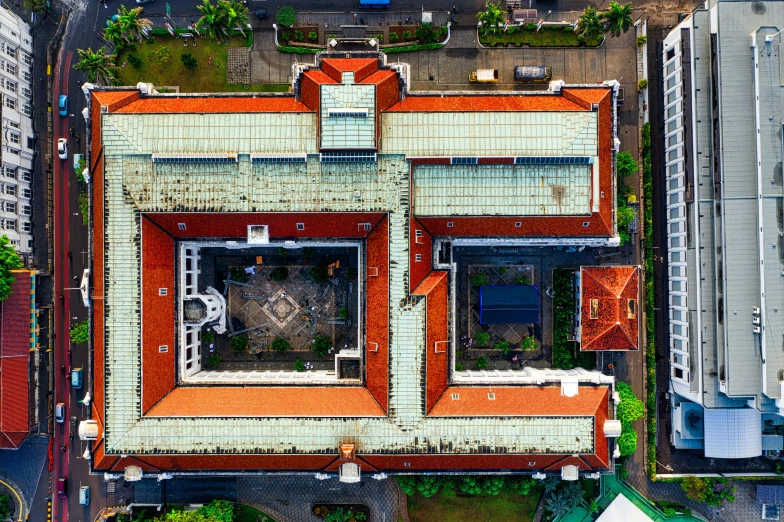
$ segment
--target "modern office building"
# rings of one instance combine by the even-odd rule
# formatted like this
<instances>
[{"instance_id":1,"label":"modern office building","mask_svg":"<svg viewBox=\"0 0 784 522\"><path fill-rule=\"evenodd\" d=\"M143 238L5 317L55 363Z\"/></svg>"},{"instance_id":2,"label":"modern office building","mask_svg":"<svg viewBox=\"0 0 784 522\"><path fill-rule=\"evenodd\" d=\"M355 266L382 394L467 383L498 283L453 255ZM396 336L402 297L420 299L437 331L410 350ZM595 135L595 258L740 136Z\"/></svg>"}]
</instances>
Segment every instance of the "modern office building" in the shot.
<instances>
[{"instance_id":1,"label":"modern office building","mask_svg":"<svg viewBox=\"0 0 784 522\"><path fill-rule=\"evenodd\" d=\"M32 69L33 57L32 34L29 25L5 7L0 7L0 86L2 126L0 158L2 162L0 170L0 233L7 235L25 263L29 263L33 248L32 231L32 190L33 162L35 142L32 118Z\"/></svg>"},{"instance_id":2,"label":"modern office building","mask_svg":"<svg viewBox=\"0 0 784 522\"><path fill-rule=\"evenodd\" d=\"M466 304L456 297L458 273L451 252L454 245L618 245L615 214L616 82L586 86L555 84L546 93L408 93L406 64L387 65L383 54L358 57L318 55L314 64L294 67L293 93L281 95L161 95L146 83L134 89L83 87L89 104L92 252L92 357L88 390L92 395L92 420L80 426L81 438L91 440L93 470L118 473L133 467L151 473L233 470L338 473L342 481L357 482L361 475L389 472L522 472L559 475L566 479L612 470L620 424L615 418L614 378L597 371L514 368L505 370L465 369L455 367L455 309ZM249 349L254 358L245 367L217 355L222 342L248 354L248 341L274 331L278 339ZM332 340L313 361L296 360L319 348L325 336ZM527 305L526 314L537 314L537 306Z\"/></svg>"},{"instance_id":3,"label":"modern office building","mask_svg":"<svg viewBox=\"0 0 784 522\"><path fill-rule=\"evenodd\" d=\"M782 34L784 27L784 4L780 2L717 1L714 5L699 9L670 32L662 46L665 152L669 287L669 321L673 445L677 448L703 448L707 458L743 458L759 456L765 451L782 451L784 439L774 429L784 423L784 286L784 190L782 182L782 141L784 77Z\"/></svg>"}]
</instances>

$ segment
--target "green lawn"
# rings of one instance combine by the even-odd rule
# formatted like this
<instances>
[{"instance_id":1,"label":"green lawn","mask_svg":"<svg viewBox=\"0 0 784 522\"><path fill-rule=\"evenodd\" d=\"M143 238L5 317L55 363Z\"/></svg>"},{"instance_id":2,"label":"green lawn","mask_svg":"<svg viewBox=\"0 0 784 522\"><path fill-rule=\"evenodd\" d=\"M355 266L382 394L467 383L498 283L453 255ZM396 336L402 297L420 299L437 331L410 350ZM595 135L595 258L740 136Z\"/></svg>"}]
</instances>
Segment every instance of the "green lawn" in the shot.
<instances>
[{"instance_id":1,"label":"green lawn","mask_svg":"<svg viewBox=\"0 0 784 522\"><path fill-rule=\"evenodd\" d=\"M572 31L570 27L549 27L545 26L538 32L533 29L525 27L516 27L512 28L506 33L492 34L480 37L480 42L484 45L492 46L498 44L506 45L511 44L518 46L526 44L532 47L577 47L581 46L592 47L598 46L602 40L580 41L577 34Z\"/></svg>"},{"instance_id":2,"label":"green lawn","mask_svg":"<svg viewBox=\"0 0 784 522\"><path fill-rule=\"evenodd\" d=\"M419 494L408 497L408 509L411 522L460 522L471 521L494 522L532 522L542 491L539 487L533 488L529 494L524 496L517 493L506 485L499 495L495 496L484 495L478 496L458 496L454 490L443 490L430 498L426 498Z\"/></svg>"},{"instance_id":3,"label":"green lawn","mask_svg":"<svg viewBox=\"0 0 784 522\"><path fill-rule=\"evenodd\" d=\"M257 522L260 520L266 522L277 522L272 517L259 510L254 507L242 504L237 504L235 507L235 515L234 522Z\"/></svg>"},{"instance_id":4,"label":"green lawn","mask_svg":"<svg viewBox=\"0 0 784 522\"><path fill-rule=\"evenodd\" d=\"M166 35L149 37L150 43L137 44L133 47L124 49L119 55L117 61L117 77L121 85L136 85L139 81L153 83L156 87L171 86L179 86L180 92L188 93L199 92L288 92L288 84L250 84L247 89L241 84L226 84L227 47L245 47L247 41L241 36L232 37L226 46L206 39L198 39L195 48L190 44L186 47L181 39ZM166 65L150 62L149 53L160 45L170 49L170 61ZM197 61L196 69L190 70L185 69L180 57L187 53L192 54ZM128 59L131 54L137 56L142 62L139 68L133 67Z\"/></svg>"}]
</instances>

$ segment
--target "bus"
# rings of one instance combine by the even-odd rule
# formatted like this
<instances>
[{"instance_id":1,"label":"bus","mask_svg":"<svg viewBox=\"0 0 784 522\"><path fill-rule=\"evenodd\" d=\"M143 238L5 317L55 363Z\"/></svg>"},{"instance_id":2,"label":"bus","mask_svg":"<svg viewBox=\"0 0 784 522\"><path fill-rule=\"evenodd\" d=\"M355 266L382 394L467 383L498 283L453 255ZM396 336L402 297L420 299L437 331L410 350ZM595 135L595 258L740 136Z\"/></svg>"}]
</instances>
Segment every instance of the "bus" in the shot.
<instances>
[{"instance_id":1,"label":"bus","mask_svg":"<svg viewBox=\"0 0 784 522\"><path fill-rule=\"evenodd\" d=\"M514 70L514 80L518 82L529 83L542 83L549 82L552 76L552 72L551 67L539 66L516 66Z\"/></svg>"}]
</instances>

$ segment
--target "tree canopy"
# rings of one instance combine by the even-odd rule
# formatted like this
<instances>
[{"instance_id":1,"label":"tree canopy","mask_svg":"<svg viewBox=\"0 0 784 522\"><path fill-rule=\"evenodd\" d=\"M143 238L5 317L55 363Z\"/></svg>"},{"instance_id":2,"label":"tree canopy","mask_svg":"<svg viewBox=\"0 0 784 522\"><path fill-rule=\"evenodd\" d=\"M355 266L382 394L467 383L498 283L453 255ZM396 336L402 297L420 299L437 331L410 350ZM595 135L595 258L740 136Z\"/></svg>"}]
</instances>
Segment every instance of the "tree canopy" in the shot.
<instances>
[{"instance_id":1,"label":"tree canopy","mask_svg":"<svg viewBox=\"0 0 784 522\"><path fill-rule=\"evenodd\" d=\"M10 271L18 269L23 266L20 258L14 247L9 244L9 238L5 235L0 236L0 302L5 300L11 295L11 286L15 280Z\"/></svg>"},{"instance_id":2,"label":"tree canopy","mask_svg":"<svg viewBox=\"0 0 784 522\"><path fill-rule=\"evenodd\" d=\"M624 34L633 24L633 8L631 2L627 3L622 6L616 2L610 2L608 11L604 12L602 15L607 32L617 37L623 32Z\"/></svg>"},{"instance_id":3,"label":"tree canopy","mask_svg":"<svg viewBox=\"0 0 784 522\"><path fill-rule=\"evenodd\" d=\"M99 82L108 84L113 80L115 68L113 57L106 54L106 49L102 46L97 52L93 52L91 48L85 50L81 49L77 49L80 61L72 67L76 70L86 72L88 82Z\"/></svg>"}]
</instances>

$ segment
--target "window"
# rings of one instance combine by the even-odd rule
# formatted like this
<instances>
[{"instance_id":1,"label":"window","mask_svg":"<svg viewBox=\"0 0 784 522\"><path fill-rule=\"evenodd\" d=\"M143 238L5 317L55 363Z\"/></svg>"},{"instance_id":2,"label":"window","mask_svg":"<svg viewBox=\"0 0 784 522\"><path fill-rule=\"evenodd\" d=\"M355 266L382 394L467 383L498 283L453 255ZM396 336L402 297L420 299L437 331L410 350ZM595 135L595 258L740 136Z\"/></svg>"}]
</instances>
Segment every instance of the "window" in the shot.
<instances>
[{"instance_id":1,"label":"window","mask_svg":"<svg viewBox=\"0 0 784 522\"><path fill-rule=\"evenodd\" d=\"M369 223L359 223L358 226L358 230L360 230L369 231L371 228L371 224Z\"/></svg>"},{"instance_id":2,"label":"window","mask_svg":"<svg viewBox=\"0 0 784 522\"><path fill-rule=\"evenodd\" d=\"M29 100L30 99L32 99L32 92L29 88L25 87L22 87L21 92L23 96Z\"/></svg>"},{"instance_id":3,"label":"window","mask_svg":"<svg viewBox=\"0 0 784 522\"><path fill-rule=\"evenodd\" d=\"M183 231L187 229L186 224L184 223L178 223L178 226L179 230Z\"/></svg>"},{"instance_id":4,"label":"window","mask_svg":"<svg viewBox=\"0 0 784 522\"><path fill-rule=\"evenodd\" d=\"M590 302L590 319L598 319L599 311L598 309L599 303L598 299L591 299Z\"/></svg>"},{"instance_id":5,"label":"window","mask_svg":"<svg viewBox=\"0 0 784 522\"><path fill-rule=\"evenodd\" d=\"M6 184L5 187L5 194L15 196L17 193L17 187L14 185Z\"/></svg>"},{"instance_id":6,"label":"window","mask_svg":"<svg viewBox=\"0 0 784 522\"><path fill-rule=\"evenodd\" d=\"M7 44L4 46L4 50L7 55L12 57L16 57L16 49Z\"/></svg>"},{"instance_id":7,"label":"window","mask_svg":"<svg viewBox=\"0 0 784 522\"><path fill-rule=\"evenodd\" d=\"M422 230L417 229L415 232L415 236L417 237L421 237L422 235Z\"/></svg>"},{"instance_id":8,"label":"window","mask_svg":"<svg viewBox=\"0 0 784 522\"><path fill-rule=\"evenodd\" d=\"M32 249L33 245L33 243L31 239L28 239L28 246L27 244L28 249Z\"/></svg>"},{"instance_id":9,"label":"window","mask_svg":"<svg viewBox=\"0 0 784 522\"><path fill-rule=\"evenodd\" d=\"M16 213L16 203L14 202L10 202L6 201L5 204L5 211L9 213Z\"/></svg>"},{"instance_id":10,"label":"window","mask_svg":"<svg viewBox=\"0 0 784 522\"><path fill-rule=\"evenodd\" d=\"M495 393L488 393L488 400L495 400Z\"/></svg>"},{"instance_id":11,"label":"window","mask_svg":"<svg viewBox=\"0 0 784 522\"><path fill-rule=\"evenodd\" d=\"M674 47L668 50L667 51L666 56L666 60L670 60L670 59L674 58L675 54L675 49Z\"/></svg>"},{"instance_id":12,"label":"window","mask_svg":"<svg viewBox=\"0 0 784 522\"><path fill-rule=\"evenodd\" d=\"M13 110L17 109L16 108L16 100L13 98L8 97L4 97L5 101L5 106Z\"/></svg>"},{"instance_id":13,"label":"window","mask_svg":"<svg viewBox=\"0 0 784 522\"><path fill-rule=\"evenodd\" d=\"M9 132L8 137L9 135L9 141L10 143L18 145L20 141L20 134L15 132Z\"/></svg>"},{"instance_id":14,"label":"window","mask_svg":"<svg viewBox=\"0 0 784 522\"><path fill-rule=\"evenodd\" d=\"M520 228L522 224L521 222L515 222L514 226L517 228Z\"/></svg>"},{"instance_id":15,"label":"window","mask_svg":"<svg viewBox=\"0 0 784 522\"><path fill-rule=\"evenodd\" d=\"M421 262L422 258L421 254L416 254L415 257L415 262Z\"/></svg>"},{"instance_id":16,"label":"window","mask_svg":"<svg viewBox=\"0 0 784 522\"><path fill-rule=\"evenodd\" d=\"M458 393L452 393L451 396L452 400L459 400L460 397Z\"/></svg>"},{"instance_id":17,"label":"window","mask_svg":"<svg viewBox=\"0 0 784 522\"><path fill-rule=\"evenodd\" d=\"M531 467L533 467L537 464L536 463L535 461L531 461L527 464Z\"/></svg>"},{"instance_id":18,"label":"window","mask_svg":"<svg viewBox=\"0 0 784 522\"><path fill-rule=\"evenodd\" d=\"M167 353L168 351L168 345L160 345L158 349L159 349L159 353Z\"/></svg>"},{"instance_id":19,"label":"window","mask_svg":"<svg viewBox=\"0 0 784 522\"><path fill-rule=\"evenodd\" d=\"M159 296L166 296L168 292L168 289L166 288L159 288Z\"/></svg>"},{"instance_id":20,"label":"window","mask_svg":"<svg viewBox=\"0 0 784 522\"><path fill-rule=\"evenodd\" d=\"M32 231L32 224L29 222L22 222L21 225L22 231L28 233Z\"/></svg>"},{"instance_id":21,"label":"window","mask_svg":"<svg viewBox=\"0 0 784 522\"><path fill-rule=\"evenodd\" d=\"M5 223L5 229L8 230L16 230L16 220L6 220Z\"/></svg>"},{"instance_id":22,"label":"window","mask_svg":"<svg viewBox=\"0 0 784 522\"><path fill-rule=\"evenodd\" d=\"M25 103L22 108L22 112L27 116L32 116L32 109L30 104L29 103Z\"/></svg>"},{"instance_id":23,"label":"window","mask_svg":"<svg viewBox=\"0 0 784 522\"><path fill-rule=\"evenodd\" d=\"M19 54L21 54L21 59L26 65L30 65L31 66L33 61L32 57L33 56L28 53L23 51Z\"/></svg>"},{"instance_id":24,"label":"window","mask_svg":"<svg viewBox=\"0 0 784 522\"><path fill-rule=\"evenodd\" d=\"M13 75L16 75L16 72L17 70L15 65L8 62L6 62L6 68L5 66L6 72L7 72Z\"/></svg>"},{"instance_id":25,"label":"window","mask_svg":"<svg viewBox=\"0 0 784 522\"><path fill-rule=\"evenodd\" d=\"M306 228L305 227L304 223L296 223L296 227L298 231L302 231Z\"/></svg>"},{"instance_id":26,"label":"window","mask_svg":"<svg viewBox=\"0 0 784 522\"><path fill-rule=\"evenodd\" d=\"M25 81L29 83L33 82L32 81L32 76L31 72L25 71L23 71L22 76Z\"/></svg>"},{"instance_id":27,"label":"window","mask_svg":"<svg viewBox=\"0 0 784 522\"><path fill-rule=\"evenodd\" d=\"M20 124L14 121L6 119L4 119L4 122L7 123L8 126L18 129L20 129Z\"/></svg>"},{"instance_id":28,"label":"window","mask_svg":"<svg viewBox=\"0 0 784 522\"><path fill-rule=\"evenodd\" d=\"M18 156L20 154L20 150L15 148L9 147L8 146L7 151L10 153Z\"/></svg>"},{"instance_id":29,"label":"window","mask_svg":"<svg viewBox=\"0 0 784 522\"><path fill-rule=\"evenodd\" d=\"M26 141L28 150L29 149L34 150L35 146L35 140L33 137L29 136L28 136Z\"/></svg>"},{"instance_id":30,"label":"window","mask_svg":"<svg viewBox=\"0 0 784 522\"><path fill-rule=\"evenodd\" d=\"M21 180L30 182L32 179L32 174L30 171L26 171L22 170L21 172L20 170L20 178Z\"/></svg>"},{"instance_id":31,"label":"window","mask_svg":"<svg viewBox=\"0 0 784 522\"><path fill-rule=\"evenodd\" d=\"M31 206L29 205L23 205L22 208L22 214L25 215L31 215Z\"/></svg>"},{"instance_id":32,"label":"window","mask_svg":"<svg viewBox=\"0 0 784 522\"><path fill-rule=\"evenodd\" d=\"M17 91L17 86L16 82L9 80L5 79L5 88L10 91L16 93Z\"/></svg>"},{"instance_id":33,"label":"window","mask_svg":"<svg viewBox=\"0 0 784 522\"><path fill-rule=\"evenodd\" d=\"M446 228L452 228L453 226L453 222L447 222L446 226L448 227Z\"/></svg>"},{"instance_id":34,"label":"window","mask_svg":"<svg viewBox=\"0 0 784 522\"><path fill-rule=\"evenodd\" d=\"M3 172L5 176L11 178L16 179L17 172L16 167L5 165L7 166L4 166Z\"/></svg>"},{"instance_id":35,"label":"window","mask_svg":"<svg viewBox=\"0 0 784 522\"><path fill-rule=\"evenodd\" d=\"M590 223L591 222L583 222L582 225L582 227L589 227Z\"/></svg>"},{"instance_id":36,"label":"window","mask_svg":"<svg viewBox=\"0 0 784 522\"><path fill-rule=\"evenodd\" d=\"M627 302L627 319L632 319L636 318L636 300L634 299L628 299Z\"/></svg>"},{"instance_id":37,"label":"window","mask_svg":"<svg viewBox=\"0 0 784 522\"><path fill-rule=\"evenodd\" d=\"M674 377L679 379L683 379L683 370L679 368L674 368Z\"/></svg>"},{"instance_id":38,"label":"window","mask_svg":"<svg viewBox=\"0 0 784 522\"><path fill-rule=\"evenodd\" d=\"M31 189L27 188L23 188L22 191L22 197L28 199L32 198L31 197Z\"/></svg>"}]
</instances>

